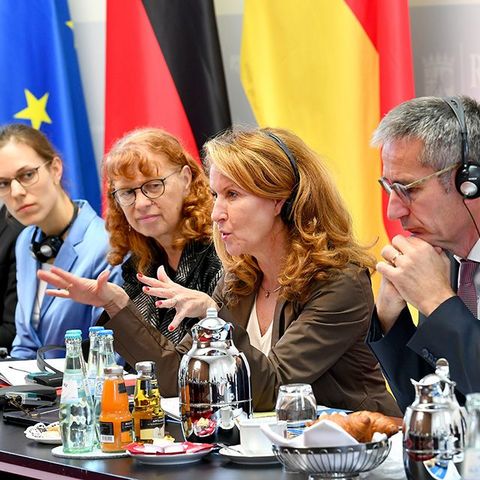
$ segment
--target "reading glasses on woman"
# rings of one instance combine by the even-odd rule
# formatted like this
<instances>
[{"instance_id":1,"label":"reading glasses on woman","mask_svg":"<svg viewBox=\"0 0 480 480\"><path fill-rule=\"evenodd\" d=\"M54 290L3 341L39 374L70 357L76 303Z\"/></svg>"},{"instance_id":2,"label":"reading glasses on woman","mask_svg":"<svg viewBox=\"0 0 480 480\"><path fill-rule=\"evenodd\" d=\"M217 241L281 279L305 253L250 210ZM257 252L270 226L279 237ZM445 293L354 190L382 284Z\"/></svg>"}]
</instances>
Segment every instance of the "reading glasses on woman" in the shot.
<instances>
[{"instance_id":1,"label":"reading glasses on woman","mask_svg":"<svg viewBox=\"0 0 480 480\"><path fill-rule=\"evenodd\" d=\"M134 204L136 199L136 191L139 190L149 199L155 199L161 197L165 191L165 180L181 170L177 170L162 178L150 180L135 188L121 188L114 190L111 194L120 206L130 206Z\"/></svg>"},{"instance_id":2,"label":"reading glasses on woman","mask_svg":"<svg viewBox=\"0 0 480 480\"><path fill-rule=\"evenodd\" d=\"M406 185L396 182L391 183L386 177L381 177L378 181L389 197L393 190L405 205L410 205L412 201L411 190L417 187L432 178L440 176L458 167L458 164L452 164L452 165L414 181Z\"/></svg>"},{"instance_id":3,"label":"reading glasses on woman","mask_svg":"<svg viewBox=\"0 0 480 480\"><path fill-rule=\"evenodd\" d=\"M1 197L5 196L10 193L11 189L11 184L14 179L23 187L28 187L33 185L37 183L39 179L39 169L43 166L50 164L50 161L42 164L36 167L25 170L13 177L9 178L0 178L0 195Z\"/></svg>"}]
</instances>

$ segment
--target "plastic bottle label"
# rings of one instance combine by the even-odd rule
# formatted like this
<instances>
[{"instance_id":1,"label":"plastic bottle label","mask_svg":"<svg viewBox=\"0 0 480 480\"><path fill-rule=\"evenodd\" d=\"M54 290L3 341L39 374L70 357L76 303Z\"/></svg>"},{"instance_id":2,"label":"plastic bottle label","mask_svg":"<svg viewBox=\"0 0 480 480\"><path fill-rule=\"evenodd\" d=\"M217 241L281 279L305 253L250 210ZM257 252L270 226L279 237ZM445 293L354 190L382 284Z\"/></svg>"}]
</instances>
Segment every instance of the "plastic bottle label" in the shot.
<instances>
[{"instance_id":1,"label":"plastic bottle label","mask_svg":"<svg viewBox=\"0 0 480 480\"><path fill-rule=\"evenodd\" d=\"M121 423L121 432L131 431L133 427L133 420L129 419L131 420L123 421Z\"/></svg>"},{"instance_id":2,"label":"plastic bottle label","mask_svg":"<svg viewBox=\"0 0 480 480\"><path fill-rule=\"evenodd\" d=\"M468 448L465 453L465 458L463 468L463 480L476 480L480 479L480 449Z\"/></svg>"},{"instance_id":3,"label":"plastic bottle label","mask_svg":"<svg viewBox=\"0 0 480 480\"><path fill-rule=\"evenodd\" d=\"M114 426L112 422L99 422L100 428L100 442L103 443L114 443L115 441L114 430Z\"/></svg>"},{"instance_id":4,"label":"plastic bottle label","mask_svg":"<svg viewBox=\"0 0 480 480\"><path fill-rule=\"evenodd\" d=\"M155 438L164 438L164 426L165 424L164 417L159 418L145 419L140 419L140 440L151 440Z\"/></svg>"}]
</instances>

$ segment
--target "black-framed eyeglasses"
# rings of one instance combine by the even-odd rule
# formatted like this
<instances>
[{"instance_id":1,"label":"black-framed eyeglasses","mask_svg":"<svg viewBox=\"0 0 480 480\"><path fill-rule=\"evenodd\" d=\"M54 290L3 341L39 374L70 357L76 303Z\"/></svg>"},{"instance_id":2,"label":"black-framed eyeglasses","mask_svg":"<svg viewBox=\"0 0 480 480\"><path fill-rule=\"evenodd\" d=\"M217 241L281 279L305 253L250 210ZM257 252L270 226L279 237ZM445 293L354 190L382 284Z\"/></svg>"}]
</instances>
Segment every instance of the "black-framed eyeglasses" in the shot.
<instances>
[{"instance_id":1,"label":"black-framed eyeglasses","mask_svg":"<svg viewBox=\"0 0 480 480\"><path fill-rule=\"evenodd\" d=\"M165 191L165 180L181 170L182 169L178 169L163 178L161 178L150 180L135 188L120 188L111 192L111 194L120 206L130 206L134 204L136 200L136 191L139 190L144 194L144 196L150 199L156 199L163 195Z\"/></svg>"},{"instance_id":2,"label":"black-framed eyeglasses","mask_svg":"<svg viewBox=\"0 0 480 480\"><path fill-rule=\"evenodd\" d=\"M438 177L456 168L458 168L459 164L454 164L445 168L421 178L410 183L406 185L397 182L391 183L387 178L381 177L378 181L382 187L389 196L394 191L402 202L406 205L410 205L412 201L411 194L411 190L415 188L429 180L435 177Z\"/></svg>"},{"instance_id":3,"label":"black-framed eyeglasses","mask_svg":"<svg viewBox=\"0 0 480 480\"><path fill-rule=\"evenodd\" d=\"M39 179L39 169L44 166L45 166L52 162L50 161L43 163L37 167L26 170L15 176L10 178L0 178L0 197L5 196L11 192L11 184L14 179L23 187L29 187L37 183Z\"/></svg>"}]
</instances>

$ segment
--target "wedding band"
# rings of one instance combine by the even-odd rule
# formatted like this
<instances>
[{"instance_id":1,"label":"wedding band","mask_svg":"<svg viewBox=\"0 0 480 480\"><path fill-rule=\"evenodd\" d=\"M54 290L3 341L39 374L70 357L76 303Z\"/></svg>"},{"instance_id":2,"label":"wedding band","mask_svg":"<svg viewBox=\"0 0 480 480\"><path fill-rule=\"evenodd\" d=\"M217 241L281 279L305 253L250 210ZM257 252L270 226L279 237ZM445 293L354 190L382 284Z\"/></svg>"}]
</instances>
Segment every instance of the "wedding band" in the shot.
<instances>
[{"instance_id":1,"label":"wedding band","mask_svg":"<svg viewBox=\"0 0 480 480\"><path fill-rule=\"evenodd\" d=\"M64 288L64 289L68 291L69 293L70 288L74 285L71 283Z\"/></svg>"},{"instance_id":2,"label":"wedding band","mask_svg":"<svg viewBox=\"0 0 480 480\"><path fill-rule=\"evenodd\" d=\"M402 255L402 253L398 251L397 252L392 258L390 261L391 264L395 267L396 267L396 263L395 262L397 258L401 255Z\"/></svg>"}]
</instances>

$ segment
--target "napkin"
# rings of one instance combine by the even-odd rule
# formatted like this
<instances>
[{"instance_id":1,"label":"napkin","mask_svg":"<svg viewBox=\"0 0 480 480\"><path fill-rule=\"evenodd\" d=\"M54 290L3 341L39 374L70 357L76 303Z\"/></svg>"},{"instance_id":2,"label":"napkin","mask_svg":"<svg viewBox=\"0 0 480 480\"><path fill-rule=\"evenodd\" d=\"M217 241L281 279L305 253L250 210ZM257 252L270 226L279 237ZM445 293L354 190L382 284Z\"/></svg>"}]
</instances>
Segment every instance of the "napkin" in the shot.
<instances>
[{"instance_id":1,"label":"napkin","mask_svg":"<svg viewBox=\"0 0 480 480\"><path fill-rule=\"evenodd\" d=\"M312 425L312 426L305 428L302 434L290 439L284 438L272 431L268 425L262 425L261 428L263 432L269 439L272 443L278 446L301 448L319 448L337 446L342 446L357 445L359 442L338 425L330 420L323 420Z\"/></svg>"}]
</instances>

